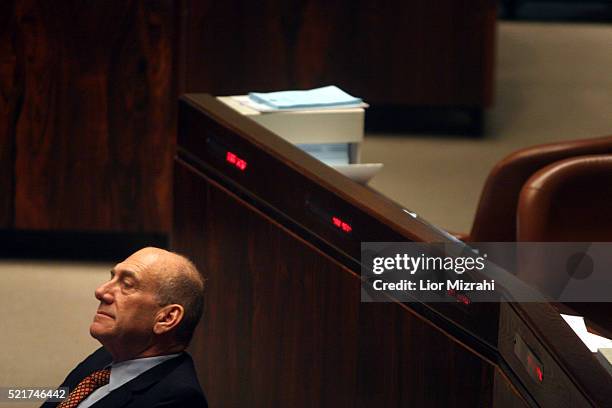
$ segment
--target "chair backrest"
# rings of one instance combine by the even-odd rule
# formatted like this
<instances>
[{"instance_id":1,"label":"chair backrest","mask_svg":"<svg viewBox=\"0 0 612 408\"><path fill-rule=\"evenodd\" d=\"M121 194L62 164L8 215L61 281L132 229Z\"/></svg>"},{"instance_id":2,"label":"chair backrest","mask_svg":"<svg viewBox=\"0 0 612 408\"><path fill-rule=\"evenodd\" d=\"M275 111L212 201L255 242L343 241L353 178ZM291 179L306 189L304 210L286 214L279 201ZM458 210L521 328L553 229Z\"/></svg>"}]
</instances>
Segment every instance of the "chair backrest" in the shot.
<instances>
[{"instance_id":1,"label":"chair backrest","mask_svg":"<svg viewBox=\"0 0 612 408\"><path fill-rule=\"evenodd\" d=\"M550 164L571 157L594 154L612 154L612 136L586 139L548 144L531 147L516 152L508 156L497 164L489 175L482 192L471 231L468 240L474 242L512 242L517 240L516 231L516 213L521 189L527 180L537 171Z\"/></svg>"},{"instance_id":2,"label":"chair backrest","mask_svg":"<svg viewBox=\"0 0 612 408\"><path fill-rule=\"evenodd\" d=\"M537 172L525 183L520 194L517 213L517 241L550 242L612 242L612 155L589 155L566 159L547 166Z\"/></svg>"},{"instance_id":3,"label":"chair backrest","mask_svg":"<svg viewBox=\"0 0 612 408\"><path fill-rule=\"evenodd\" d=\"M590 155L566 159L547 166L534 174L525 184L520 195L517 214L517 241L536 242L585 242L580 251L588 251L591 242L612 242L612 155ZM609 270L595 270L593 264L583 257L574 260L571 267L569 257L565 262L565 267L558 267L559 253L525 261L526 268L518 268L518 277L550 296L558 296L567 288L577 283L581 289L578 293L584 293L585 300L576 302L576 298L564 306L569 308L567 313L588 316L591 326L608 336L612 336L612 313L610 313L610 302L590 302L592 290L597 290L592 285L605 292L610 285ZM591 279L585 280L592 273L596 274ZM578 249L577 244L569 244L573 248ZM561 296L559 300L568 301Z\"/></svg>"}]
</instances>

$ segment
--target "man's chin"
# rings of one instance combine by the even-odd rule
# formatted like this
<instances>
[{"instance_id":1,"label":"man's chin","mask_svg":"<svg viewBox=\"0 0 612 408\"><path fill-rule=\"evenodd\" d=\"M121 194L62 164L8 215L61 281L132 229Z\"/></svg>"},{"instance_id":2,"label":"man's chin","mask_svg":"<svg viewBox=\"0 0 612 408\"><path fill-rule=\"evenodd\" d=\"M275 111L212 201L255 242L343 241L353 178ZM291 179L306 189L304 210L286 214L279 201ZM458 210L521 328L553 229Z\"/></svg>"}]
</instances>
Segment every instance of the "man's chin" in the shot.
<instances>
[{"instance_id":1,"label":"man's chin","mask_svg":"<svg viewBox=\"0 0 612 408\"><path fill-rule=\"evenodd\" d=\"M94 321L90 326L89 332L92 337L102 342L102 340L110 335L110 331L97 322Z\"/></svg>"}]
</instances>

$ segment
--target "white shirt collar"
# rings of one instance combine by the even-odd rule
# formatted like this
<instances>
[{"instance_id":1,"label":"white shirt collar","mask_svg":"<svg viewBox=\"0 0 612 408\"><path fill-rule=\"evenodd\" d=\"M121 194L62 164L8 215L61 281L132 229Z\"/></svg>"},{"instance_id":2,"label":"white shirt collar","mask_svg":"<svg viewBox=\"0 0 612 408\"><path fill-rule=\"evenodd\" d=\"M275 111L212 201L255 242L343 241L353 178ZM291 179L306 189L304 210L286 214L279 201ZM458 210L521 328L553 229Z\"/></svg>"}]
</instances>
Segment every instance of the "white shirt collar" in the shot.
<instances>
[{"instance_id":1,"label":"white shirt collar","mask_svg":"<svg viewBox=\"0 0 612 408\"><path fill-rule=\"evenodd\" d=\"M180 355L180 353L175 354L151 357L134 359L111 364L111 373L109 383L109 391L112 391L140 375L144 372L168 360L176 357Z\"/></svg>"}]
</instances>

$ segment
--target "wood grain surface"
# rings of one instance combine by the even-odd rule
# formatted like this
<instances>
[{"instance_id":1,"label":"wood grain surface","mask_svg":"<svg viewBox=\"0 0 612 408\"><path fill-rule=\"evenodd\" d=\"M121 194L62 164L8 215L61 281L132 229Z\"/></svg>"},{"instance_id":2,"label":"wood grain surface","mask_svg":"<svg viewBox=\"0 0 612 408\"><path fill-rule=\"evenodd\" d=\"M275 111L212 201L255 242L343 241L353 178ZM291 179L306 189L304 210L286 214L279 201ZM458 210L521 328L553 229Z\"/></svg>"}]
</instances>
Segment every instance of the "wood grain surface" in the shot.
<instances>
[{"instance_id":1,"label":"wood grain surface","mask_svg":"<svg viewBox=\"0 0 612 408\"><path fill-rule=\"evenodd\" d=\"M359 269L351 240L367 241L367 231L382 240L400 234L404 240L431 241L432 234L444 239L434 228L419 229L414 219L399 216L401 208L348 184L262 128L239 119L208 95L189 95L182 99L180 110L179 145L175 169L175 218L172 247L192 257L210 279L206 313L193 345L201 378L214 404L269 406L525 406L609 406L612 379L565 323L551 304L544 303L501 304L488 308L444 302L445 308L417 303L360 303ZM328 225L308 217L308 203L327 203L342 213L354 205L353 233L362 230L366 235L327 235ZM543 378L537 381L530 376L514 351L517 335L542 364ZM241 172L226 163L224 152L231 147L249 162L248 172ZM266 183L275 174L276 188ZM303 192L284 186L301 186ZM286 202L285 195L296 203Z\"/></svg>"},{"instance_id":2,"label":"wood grain surface","mask_svg":"<svg viewBox=\"0 0 612 408\"><path fill-rule=\"evenodd\" d=\"M24 55L20 50L19 40L14 34L15 27L14 2L5 1L0 3L0 228L9 228L13 226L14 164L14 130L20 107L24 86L22 74L19 68L22 64Z\"/></svg>"},{"instance_id":3,"label":"wood grain surface","mask_svg":"<svg viewBox=\"0 0 612 408\"><path fill-rule=\"evenodd\" d=\"M397 104L419 106L452 106L485 107L492 103L495 24L495 2L490 0L448 0L433 2L422 0L406 2L374 2L361 0L315 1L310 2L269 0L258 2L233 1L205 2L187 1L189 16L185 21L184 76L185 89L190 92L204 92L219 95L298 88L306 88L334 84L375 104Z\"/></svg>"},{"instance_id":4,"label":"wood grain surface","mask_svg":"<svg viewBox=\"0 0 612 408\"><path fill-rule=\"evenodd\" d=\"M20 95L17 108L2 108L2 116L7 109L16 124L7 137L15 142L15 228L22 229L133 231L163 232L169 230L171 211L171 167L174 144L176 91L172 73L174 22L173 2L169 0L150 1L46 2L20 0L1 6L10 11L12 43L16 54L15 83L10 83L11 66L2 65L3 93L7 83L13 87L9 91ZM2 40L2 55L6 52L6 41Z\"/></svg>"},{"instance_id":5,"label":"wood grain surface","mask_svg":"<svg viewBox=\"0 0 612 408\"><path fill-rule=\"evenodd\" d=\"M208 280L205 312L192 347L201 381L212 406L294 407L323 406L387 407L414 406L467 407L492 405L493 366L397 304L360 304L360 281L356 275L259 212L179 161L175 169L175 221L172 248L191 257L202 270Z\"/></svg>"},{"instance_id":6,"label":"wood grain surface","mask_svg":"<svg viewBox=\"0 0 612 408\"><path fill-rule=\"evenodd\" d=\"M113 0L101 2L6 0L0 8L0 227L30 230L168 232L171 224L171 163L175 145L176 99L179 92L207 91L216 94L242 93L247 91L313 87L333 83L367 99L370 103L480 107L489 105L491 96L495 3L487 0L469 1L416 2L375 5L364 1L309 2L268 0L261 2L228 1L224 2Z\"/></svg>"}]
</instances>

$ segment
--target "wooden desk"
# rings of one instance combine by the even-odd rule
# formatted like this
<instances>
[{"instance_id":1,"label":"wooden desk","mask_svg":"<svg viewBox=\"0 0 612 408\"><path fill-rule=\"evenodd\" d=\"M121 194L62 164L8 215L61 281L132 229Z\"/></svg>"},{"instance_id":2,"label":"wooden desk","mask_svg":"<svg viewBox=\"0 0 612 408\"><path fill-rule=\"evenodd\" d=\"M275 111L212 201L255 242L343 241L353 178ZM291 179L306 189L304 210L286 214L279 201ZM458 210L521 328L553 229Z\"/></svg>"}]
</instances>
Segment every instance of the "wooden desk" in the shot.
<instances>
[{"instance_id":1,"label":"wooden desk","mask_svg":"<svg viewBox=\"0 0 612 408\"><path fill-rule=\"evenodd\" d=\"M205 313L191 348L211 406L255 406L259 407L346 406L373 407L404 406L534 406L553 407L604 406L612 400L612 380L549 304L360 303L360 241L446 241L444 233L404 212L402 208L373 191L356 184L207 95L189 95L180 102L178 152L175 162L175 194L172 248L192 258L208 277ZM517 334L544 365L542 382L533 379L513 352ZM326 212L350 221L353 228L350 234L342 234L320 215ZM242 171L225 160L227 150L246 161L247 167Z\"/></svg>"}]
</instances>

